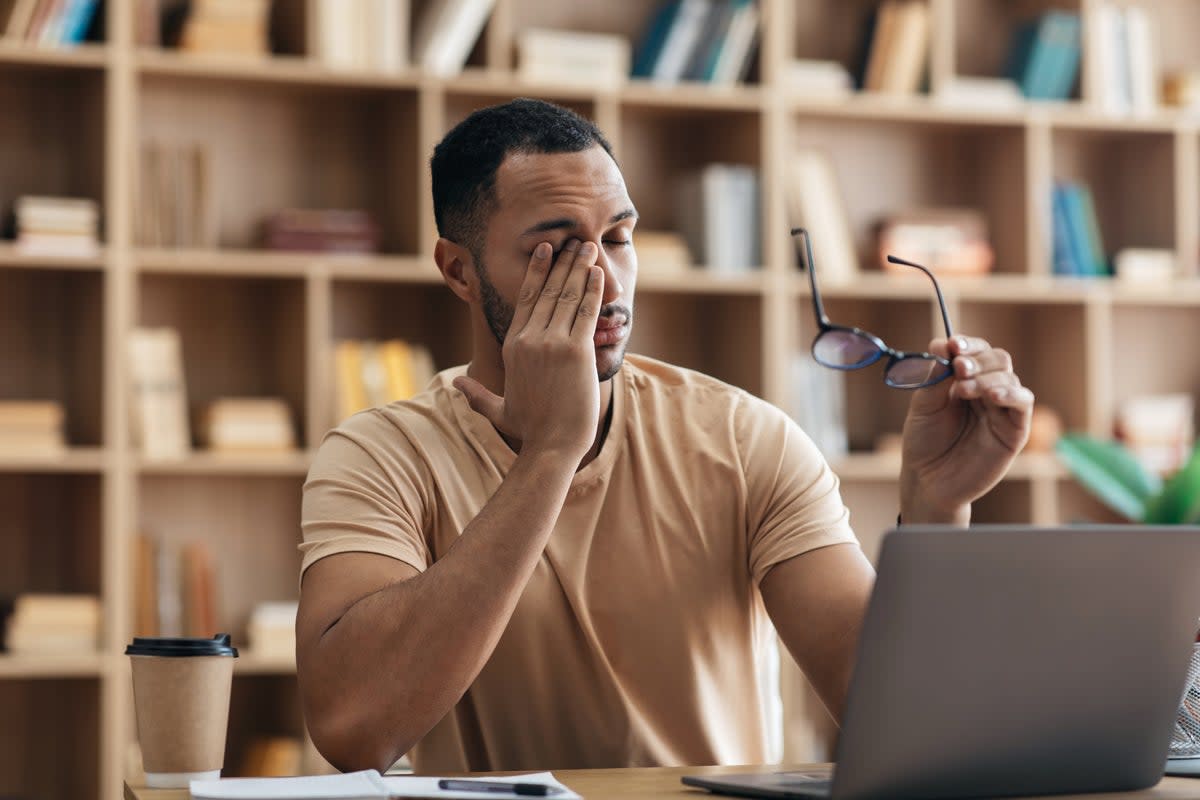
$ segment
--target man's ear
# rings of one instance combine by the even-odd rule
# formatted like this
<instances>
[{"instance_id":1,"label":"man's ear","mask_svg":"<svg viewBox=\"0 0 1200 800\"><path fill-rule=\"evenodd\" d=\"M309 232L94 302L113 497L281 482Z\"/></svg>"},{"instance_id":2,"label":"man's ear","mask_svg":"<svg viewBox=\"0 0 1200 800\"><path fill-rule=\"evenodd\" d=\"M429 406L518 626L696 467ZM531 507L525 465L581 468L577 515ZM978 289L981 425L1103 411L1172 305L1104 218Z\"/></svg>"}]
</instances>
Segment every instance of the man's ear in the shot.
<instances>
[{"instance_id":1,"label":"man's ear","mask_svg":"<svg viewBox=\"0 0 1200 800\"><path fill-rule=\"evenodd\" d=\"M470 303L478 299L478 282L475 270L474 258L467 248L445 238L439 238L435 244L434 255L435 262L449 288L463 301Z\"/></svg>"}]
</instances>

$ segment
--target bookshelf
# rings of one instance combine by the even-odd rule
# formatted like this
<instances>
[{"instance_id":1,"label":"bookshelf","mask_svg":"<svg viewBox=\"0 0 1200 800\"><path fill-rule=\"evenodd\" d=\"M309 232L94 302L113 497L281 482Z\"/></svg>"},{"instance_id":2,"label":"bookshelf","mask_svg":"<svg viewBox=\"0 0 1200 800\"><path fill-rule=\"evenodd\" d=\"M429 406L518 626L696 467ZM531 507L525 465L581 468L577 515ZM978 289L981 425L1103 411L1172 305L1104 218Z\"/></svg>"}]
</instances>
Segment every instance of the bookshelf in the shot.
<instances>
[{"instance_id":1,"label":"bookshelf","mask_svg":"<svg viewBox=\"0 0 1200 800\"><path fill-rule=\"evenodd\" d=\"M988 337L1012 352L1021 375L1072 429L1108 434L1117 404L1135 392L1200 391L1200 365L1174 355L1200 335L1200 119L1166 111L1135 118L1099 114L1086 53L1081 97L987 112L944 106L923 95L893 99L863 92L835 102L807 96L782 83L783 66L794 57L854 62L865 17L879 0L760 0L765 19L761 49L747 85L717 89L699 85L664 87L641 81L603 91L565 83L522 84L513 76L515 35L531 25L639 37L657 4L651 0L615 4L500 0L463 72L455 78L328 68L304 54L305 2L278 0L272 15L278 54L262 60L200 58L136 45L133 0L108 0L106 42L64 50L0 41L0 97L11 111L0 128L0 208L26 193L92 197L102 207L101 254L89 259L30 257L0 243L0 397L52 397L67 409L70 448L61 457L0 456L0 500L10 509L0 541L0 591L88 591L102 596L106 624L100 652L63 659L0 657L0 796L118 799L134 722L124 645L130 634L133 540L143 530L174 541L207 540L221 565L219 621L238 638L254 603L295 597L300 490L312 454L334 419L331 349L341 339L407 338L429 346L440 368L468 357L467 316L432 268L433 227L427 159L435 141L473 109L523 94L560 102L598 121L615 146L646 229L673 228L673 179L714 160L750 165L762 170L764 264L751 275L657 273L643 264L632 349L707 372L788 407L791 357L809 346L814 330L807 278L796 270L786 217L786 163L792 148L816 145L831 154L857 241L864 246L878 215L918 204L965 204L987 212L998 257L996 271L983 279L947 279L944 288L956 328ZM178 461L146 462L130 444L124 355L129 333L137 325L171 325L181 332L191 408L223 394L283 396L292 408L301 450L279 457L223 458L200 451ZM220 206L216 248L171 249L142 245L137 232L138 145L147 140L205 143L212 154ZM1093 187L1108 247L1169 247L1179 256L1181 278L1166 288L1052 277L1047 199L1055 177L1085 180ZM898 457L871 451L879 435L899 430L908 397L885 389L877 370L867 370L847 382L853 452L834 465L868 553L895 516ZM930 82L997 74L1014 27L1030 15L1058 7L1093 14L1094 0L934 0ZM925 282L865 270L852 284L825 287L830 316L874 331L899 347L920 347L939 330L935 303ZM367 207L383 222L383 253L363 258L259 251L254 246L260 216L284 205ZM1028 454L975 512L978 521L1111 520L1048 455ZM291 660L245 652L237 668L227 764L235 773L252 736L301 732ZM1199 67L1200 5L1184 0L1144 0L1172 25L1161 27L1163 67ZM787 759L820 756L821 718L794 672L786 673ZM65 750L73 770L48 769L46 754Z\"/></svg>"}]
</instances>

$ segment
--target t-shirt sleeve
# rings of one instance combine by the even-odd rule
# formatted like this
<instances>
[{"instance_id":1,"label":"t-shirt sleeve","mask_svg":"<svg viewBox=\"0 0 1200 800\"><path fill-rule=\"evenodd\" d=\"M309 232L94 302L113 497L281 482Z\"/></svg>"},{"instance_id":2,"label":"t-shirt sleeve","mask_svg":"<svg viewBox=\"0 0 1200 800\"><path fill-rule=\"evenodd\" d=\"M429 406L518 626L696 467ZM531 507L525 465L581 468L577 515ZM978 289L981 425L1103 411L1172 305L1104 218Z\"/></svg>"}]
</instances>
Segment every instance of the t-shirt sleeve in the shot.
<instances>
[{"instance_id":1,"label":"t-shirt sleeve","mask_svg":"<svg viewBox=\"0 0 1200 800\"><path fill-rule=\"evenodd\" d=\"M809 436L778 408L751 396L744 396L735 415L736 434L746 480L746 503L749 567L753 581L758 584L774 565L806 552L835 544L858 542L849 524L849 513L840 496L839 480Z\"/></svg>"},{"instance_id":2,"label":"t-shirt sleeve","mask_svg":"<svg viewBox=\"0 0 1200 800\"><path fill-rule=\"evenodd\" d=\"M315 562L330 555L349 552L374 553L392 557L424 572L430 562L430 553L423 533L422 494L415 460L404 457L406 452L389 447L385 453L372 444L371 426L384 424L372 411L351 419L327 435L316 455L303 490L302 514L301 575Z\"/></svg>"}]
</instances>

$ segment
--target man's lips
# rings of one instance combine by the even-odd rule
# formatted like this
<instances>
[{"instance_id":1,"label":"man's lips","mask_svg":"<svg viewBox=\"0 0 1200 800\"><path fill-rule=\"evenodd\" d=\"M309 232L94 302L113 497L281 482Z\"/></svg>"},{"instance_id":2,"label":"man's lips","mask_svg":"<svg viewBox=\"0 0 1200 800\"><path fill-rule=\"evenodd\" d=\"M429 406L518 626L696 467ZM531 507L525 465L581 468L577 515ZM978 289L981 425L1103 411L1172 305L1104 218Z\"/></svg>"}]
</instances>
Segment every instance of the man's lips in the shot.
<instances>
[{"instance_id":1,"label":"man's lips","mask_svg":"<svg viewBox=\"0 0 1200 800\"><path fill-rule=\"evenodd\" d=\"M606 317L602 317L597 320L597 326L593 339L594 345L598 347L615 345L622 341L628 334L627 318L622 315L613 315Z\"/></svg>"}]
</instances>

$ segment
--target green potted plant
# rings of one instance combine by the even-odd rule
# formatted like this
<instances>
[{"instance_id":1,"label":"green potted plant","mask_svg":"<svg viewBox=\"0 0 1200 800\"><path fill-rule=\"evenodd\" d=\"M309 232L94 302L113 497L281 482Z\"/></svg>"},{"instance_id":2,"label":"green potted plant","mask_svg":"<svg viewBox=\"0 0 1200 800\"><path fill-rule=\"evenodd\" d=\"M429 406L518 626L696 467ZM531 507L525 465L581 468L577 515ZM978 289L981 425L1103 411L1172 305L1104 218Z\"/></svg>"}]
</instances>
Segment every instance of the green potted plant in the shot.
<instances>
[{"instance_id":1,"label":"green potted plant","mask_svg":"<svg viewBox=\"0 0 1200 800\"><path fill-rule=\"evenodd\" d=\"M1180 470L1165 480L1150 472L1119 443L1099 440L1086 435L1068 434L1059 439L1055 448L1059 458L1080 484L1110 509L1129 521L1147 524L1200 524L1200 446L1194 448L1188 460Z\"/></svg>"}]
</instances>

